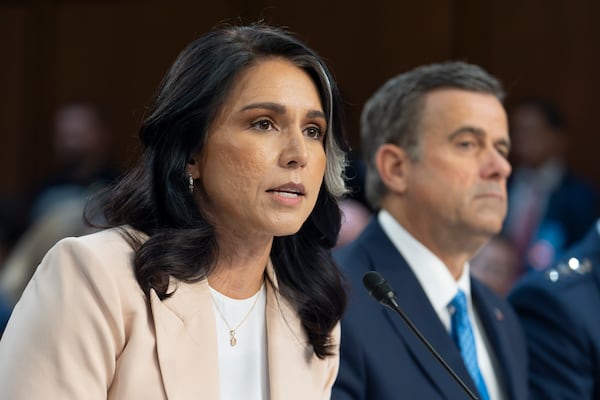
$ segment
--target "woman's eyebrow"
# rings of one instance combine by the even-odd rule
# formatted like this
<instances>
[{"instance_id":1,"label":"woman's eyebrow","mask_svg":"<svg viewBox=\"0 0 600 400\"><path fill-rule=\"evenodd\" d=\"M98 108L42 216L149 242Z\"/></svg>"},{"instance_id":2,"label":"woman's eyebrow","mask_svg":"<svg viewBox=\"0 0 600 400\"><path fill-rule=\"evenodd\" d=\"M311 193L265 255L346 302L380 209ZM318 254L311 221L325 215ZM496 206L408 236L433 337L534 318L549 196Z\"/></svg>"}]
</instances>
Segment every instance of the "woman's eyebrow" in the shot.
<instances>
[{"instance_id":1,"label":"woman's eyebrow","mask_svg":"<svg viewBox=\"0 0 600 400\"><path fill-rule=\"evenodd\" d=\"M307 115L310 118L321 118L326 120L325 114L322 111L318 110L312 110L308 112Z\"/></svg>"},{"instance_id":2,"label":"woman's eyebrow","mask_svg":"<svg viewBox=\"0 0 600 400\"><path fill-rule=\"evenodd\" d=\"M286 107L280 104L275 103L271 102L261 102L257 103L252 103L245 106L240 110L243 111L254 109L266 109L270 110L279 114L284 114L286 111Z\"/></svg>"},{"instance_id":3,"label":"woman's eyebrow","mask_svg":"<svg viewBox=\"0 0 600 400\"><path fill-rule=\"evenodd\" d=\"M260 102L256 103L252 103L245 106L240 111L245 111L255 109L265 109L270 110L278 114L285 114L286 110L286 107L280 104L271 102ZM307 113L307 117L312 118L321 118L326 119L324 112L320 110L311 110Z\"/></svg>"}]
</instances>

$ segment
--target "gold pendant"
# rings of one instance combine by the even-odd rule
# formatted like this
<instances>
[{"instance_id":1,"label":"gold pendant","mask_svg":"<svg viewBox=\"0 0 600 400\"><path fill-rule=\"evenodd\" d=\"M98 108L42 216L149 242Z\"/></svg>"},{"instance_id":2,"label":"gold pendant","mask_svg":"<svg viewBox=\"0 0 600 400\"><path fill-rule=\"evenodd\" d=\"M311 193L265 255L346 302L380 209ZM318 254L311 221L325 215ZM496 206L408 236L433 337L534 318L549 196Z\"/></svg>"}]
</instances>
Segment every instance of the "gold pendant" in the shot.
<instances>
[{"instance_id":1,"label":"gold pendant","mask_svg":"<svg viewBox=\"0 0 600 400\"><path fill-rule=\"evenodd\" d=\"M231 347L236 346L237 342L237 339L235 337L235 330L230 330L230 345Z\"/></svg>"}]
</instances>

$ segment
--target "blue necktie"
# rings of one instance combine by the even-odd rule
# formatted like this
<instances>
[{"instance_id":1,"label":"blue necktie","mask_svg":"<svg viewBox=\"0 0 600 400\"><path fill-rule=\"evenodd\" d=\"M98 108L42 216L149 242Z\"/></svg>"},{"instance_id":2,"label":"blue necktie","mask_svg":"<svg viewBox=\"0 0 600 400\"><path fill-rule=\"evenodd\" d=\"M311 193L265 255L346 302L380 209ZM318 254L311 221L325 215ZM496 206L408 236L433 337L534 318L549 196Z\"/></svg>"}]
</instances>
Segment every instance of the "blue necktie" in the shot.
<instances>
[{"instance_id":1,"label":"blue necktie","mask_svg":"<svg viewBox=\"0 0 600 400\"><path fill-rule=\"evenodd\" d=\"M452 330L451 334L453 339L459 348L466 367L477 387L481 400L489 400L489 395L484 381L478 366L477 355L475 340L468 314L466 296L460 289L449 305L451 309L451 318Z\"/></svg>"}]
</instances>

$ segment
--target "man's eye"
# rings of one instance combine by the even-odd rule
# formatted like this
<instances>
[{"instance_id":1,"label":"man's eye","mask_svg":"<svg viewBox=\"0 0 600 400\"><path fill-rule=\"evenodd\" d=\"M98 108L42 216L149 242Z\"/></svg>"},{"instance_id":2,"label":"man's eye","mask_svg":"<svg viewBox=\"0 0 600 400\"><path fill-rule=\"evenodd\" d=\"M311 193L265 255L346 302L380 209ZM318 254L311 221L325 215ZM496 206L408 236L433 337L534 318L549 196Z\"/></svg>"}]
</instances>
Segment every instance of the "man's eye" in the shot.
<instances>
[{"instance_id":1,"label":"man's eye","mask_svg":"<svg viewBox=\"0 0 600 400\"><path fill-rule=\"evenodd\" d=\"M500 155L506 159L510 158L509 157L509 151L504 149L497 149L497 150Z\"/></svg>"},{"instance_id":2,"label":"man's eye","mask_svg":"<svg viewBox=\"0 0 600 400\"><path fill-rule=\"evenodd\" d=\"M461 147L467 149L472 148L478 145L477 144L477 143L473 141L463 141L458 143L459 147Z\"/></svg>"}]
</instances>

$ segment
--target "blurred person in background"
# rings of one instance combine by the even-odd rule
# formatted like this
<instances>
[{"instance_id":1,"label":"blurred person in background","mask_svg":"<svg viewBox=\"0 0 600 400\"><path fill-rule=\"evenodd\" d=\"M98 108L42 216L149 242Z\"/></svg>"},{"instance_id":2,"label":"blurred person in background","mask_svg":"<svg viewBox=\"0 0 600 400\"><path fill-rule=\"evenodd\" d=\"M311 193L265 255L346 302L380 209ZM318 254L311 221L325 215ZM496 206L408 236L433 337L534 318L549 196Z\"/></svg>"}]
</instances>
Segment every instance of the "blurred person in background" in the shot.
<instances>
[{"instance_id":1,"label":"blurred person in background","mask_svg":"<svg viewBox=\"0 0 600 400\"><path fill-rule=\"evenodd\" d=\"M559 262L547 269L530 273L517 283L509 298L520 319L528 341L531 400L600 400L600 319L598 315L600 308L600 221L596 221L585 236L574 245L565 251Z\"/></svg>"},{"instance_id":2,"label":"blurred person in background","mask_svg":"<svg viewBox=\"0 0 600 400\"><path fill-rule=\"evenodd\" d=\"M360 234L368 224L372 216L371 210L352 197L341 199L339 203L342 214L342 223L336 244L336 248L342 247L358 237Z\"/></svg>"},{"instance_id":3,"label":"blurred person in background","mask_svg":"<svg viewBox=\"0 0 600 400\"><path fill-rule=\"evenodd\" d=\"M354 152L350 152L345 174L348 192L339 203L342 214L342 223L336 246L336 248L342 247L356 238L363 230L366 227L372 216L372 211L365 197L365 165L360 155Z\"/></svg>"},{"instance_id":4,"label":"blurred person in background","mask_svg":"<svg viewBox=\"0 0 600 400\"><path fill-rule=\"evenodd\" d=\"M4 267L0 271L0 295L11 307L16 303L30 278L48 250L62 238L81 235L95 231L84 221L83 212L85 204L96 193L118 177L118 171L111 163L111 132L107 118L99 108L85 101L74 101L60 105L55 114L53 132L53 152L57 168L56 172L47 176L35 191L28 217L28 227L6 256Z\"/></svg>"},{"instance_id":5,"label":"blurred person in background","mask_svg":"<svg viewBox=\"0 0 600 400\"><path fill-rule=\"evenodd\" d=\"M502 235L498 235L494 237L480 249L470 262L471 271L473 275L502 297L506 297L512 287L520 278L522 274L522 268L514 243L508 238Z\"/></svg>"},{"instance_id":6,"label":"blurred person in background","mask_svg":"<svg viewBox=\"0 0 600 400\"><path fill-rule=\"evenodd\" d=\"M59 203L55 204L45 213L33 221L23 233L7 255L3 267L0 271L0 296L8 306L13 307L19 299L25 287L48 250L60 240L67 237L80 236L97 230L86 223L83 214L87 198L83 196L73 196L62 199Z\"/></svg>"},{"instance_id":7,"label":"blurred person in background","mask_svg":"<svg viewBox=\"0 0 600 400\"><path fill-rule=\"evenodd\" d=\"M20 201L10 196L2 195L0 197L0 271L2 270L2 266L23 233L27 224L26 209Z\"/></svg>"},{"instance_id":8,"label":"blurred person in background","mask_svg":"<svg viewBox=\"0 0 600 400\"><path fill-rule=\"evenodd\" d=\"M112 134L108 119L104 113L96 106L91 103L83 101L74 101L65 103L58 108L55 114L52 141L52 147L56 171L45 177L42 182L34 191L31 208L31 218L32 222L44 215L63 200L79 197L86 197L95 190L111 182L118 176L119 172L112 162L111 155Z\"/></svg>"},{"instance_id":9,"label":"blurred person in background","mask_svg":"<svg viewBox=\"0 0 600 400\"><path fill-rule=\"evenodd\" d=\"M543 269L553 264L565 248L583 237L599 215L600 207L597 189L569 169L565 156L567 141L567 125L564 117L556 105L546 99L536 98L524 98L515 102L510 109L509 116L510 132L513 145L513 157L514 171L508 183L509 206L503 232L515 243L522 267L525 271Z\"/></svg>"},{"instance_id":10,"label":"blurred person in background","mask_svg":"<svg viewBox=\"0 0 600 400\"><path fill-rule=\"evenodd\" d=\"M22 203L11 197L4 195L0 197L0 275L4 268L5 261L18 241L26 227L26 221L25 210ZM8 296L0 291L0 336L1 336L11 312L13 303Z\"/></svg>"}]
</instances>

